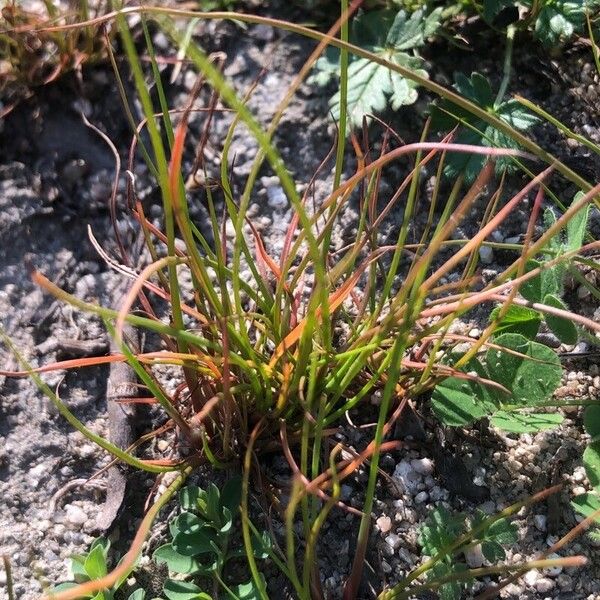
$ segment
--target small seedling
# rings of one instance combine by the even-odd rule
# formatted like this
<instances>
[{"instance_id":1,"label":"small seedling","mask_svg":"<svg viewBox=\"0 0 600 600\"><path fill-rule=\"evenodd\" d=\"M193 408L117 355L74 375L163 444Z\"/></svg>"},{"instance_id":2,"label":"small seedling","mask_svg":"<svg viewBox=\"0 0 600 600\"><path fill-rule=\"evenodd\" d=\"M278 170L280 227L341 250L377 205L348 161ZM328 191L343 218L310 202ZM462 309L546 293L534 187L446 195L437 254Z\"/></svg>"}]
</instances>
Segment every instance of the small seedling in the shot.
<instances>
[{"instance_id":1,"label":"small seedling","mask_svg":"<svg viewBox=\"0 0 600 600\"><path fill-rule=\"evenodd\" d=\"M157 548L152 557L158 562L164 562L172 573L191 576L205 576L213 578L215 591L220 587L225 591L223 598L238 598L242 600L250 600L258 597L258 591L253 581L236 585L226 585L223 580L224 566L232 559L245 557L244 546L231 547L236 529L234 525L237 519L241 498L241 480L237 477L229 480L220 491L212 482L205 491L196 486L189 486L181 490L179 497L183 512L170 522L169 527L172 541ZM212 597L194 583L175 579L168 579L164 586L164 594L168 600L208 600ZM269 539L266 535L259 539L255 537L253 550L255 558L267 558L269 551Z\"/></svg>"},{"instance_id":2,"label":"small seedling","mask_svg":"<svg viewBox=\"0 0 600 600\"><path fill-rule=\"evenodd\" d=\"M52 589L50 593L55 593L77 587L79 584L99 579L107 575L108 571L108 555L110 547L110 541L101 537L93 541L87 554L75 555L71 556L71 564L70 568L73 575L74 581L62 583ZM88 598L94 600L114 600L116 592L123 586L129 574L127 573L120 578L110 590L106 590L82 595L81 598ZM141 590L137 590L128 596L128 600L144 600L144 592Z\"/></svg>"},{"instance_id":3,"label":"small seedling","mask_svg":"<svg viewBox=\"0 0 600 600\"><path fill-rule=\"evenodd\" d=\"M586 23L586 12L591 12L600 6L599 0L483 0L483 17L490 24L494 26L517 23L518 28L533 31L535 38L542 42L546 47L553 47L565 42L572 38L575 33L583 31Z\"/></svg>"},{"instance_id":4,"label":"small seedling","mask_svg":"<svg viewBox=\"0 0 600 600\"><path fill-rule=\"evenodd\" d=\"M469 587L468 568L462 558L462 554L470 549L479 545L484 558L491 563L504 560L506 556L504 547L517 541L517 527L505 518L491 520L478 510L470 520L463 513L452 514L443 507L438 507L432 511L420 531L419 542L423 548L423 553L436 559L434 565L427 573L428 582L433 583L438 579L451 580L454 574L463 574L462 581L450 581L439 586L438 591L442 600L455 600L461 597L461 593Z\"/></svg>"}]
</instances>

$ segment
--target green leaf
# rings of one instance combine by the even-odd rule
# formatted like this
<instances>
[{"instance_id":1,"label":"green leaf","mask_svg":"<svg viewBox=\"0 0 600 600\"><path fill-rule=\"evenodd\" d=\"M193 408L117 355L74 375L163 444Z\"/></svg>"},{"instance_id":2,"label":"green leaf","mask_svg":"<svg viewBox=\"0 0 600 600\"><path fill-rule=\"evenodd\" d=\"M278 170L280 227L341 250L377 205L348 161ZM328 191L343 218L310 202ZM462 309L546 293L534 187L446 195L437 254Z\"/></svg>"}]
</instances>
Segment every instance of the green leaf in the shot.
<instances>
[{"instance_id":1,"label":"green leaf","mask_svg":"<svg viewBox=\"0 0 600 600\"><path fill-rule=\"evenodd\" d=\"M506 555L504 550L500 544L494 541L485 540L481 544L481 549L484 556L490 563L495 563L499 561L504 559Z\"/></svg>"},{"instance_id":2,"label":"green leaf","mask_svg":"<svg viewBox=\"0 0 600 600\"><path fill-rule=\"evenodd\" d=\"M168 600L212 600L211 596L192 583L183 581L178 581L167 579L164 585L163 592Z\"/></svg>"},{"instance_id":3,"label":"green leaf","mask_svg":"<svg viewBox=\"0 0 600 600\"><path fill-rule=\"evenodd\" d=\"M588 478L592 487L600 489L600 442L594 442L586 447L583 456L583 464Z\"/></svg>"},{"instance_id":4,"label":"green leaf","mask_svg":"<svg viewBox=\"0 0 600 600\"><path fill-rule=\"evenodd\" d=\"M559 295L562 287L562 270L554 267L550 268L544 269L538 274L525 282L520 286L519 291L523 297L531 302L537 302L542 303L544 298L548 295ZM541 263L532 259L527 262L525 271L529 272L541 266Z\"/></svg>"},{"instance_id":5,"label":"green leaf","mask_svg":"<svg viewBox=\"0 0 600 600\"><path fill-rule=\"evenodd\" d=\"M145 591L142 589L138 589L133 592L133 593L129 595L128 600L145 600Z\"/></svg>"},{"instance_id":6,"label":"green leaf","mask_svg":"<svg viewBox=\"0 0 600 600\"><path fill-rule=\"evenodd\" d=\"M102 545L95 545L89 553L85 561L84 566L85 571L89 578L93 580L103 577L107 574L107 569L106 558L104 548Z\"/></svg>"},{"instance_id":7,"label":"green leaf","mask_svg":"<svg viewBox=\"0 0 600 600\"><path fill-rule=\"evenodd\" d=\"M534 310L517 305L511 304L502 319L497 325L495 335L497 336L503 333L517 333L522 335L529 339L534 339L538 332L540 324L542 319L540 313ZM489 318L490 322L494 320L500 312L501 307L496 307L491 313Z\"/></svg>"},{"instance_id":8,"label":"green leaf","mask_svg":"<svg viewBox=\"0 0 600 600\"><path fill-rule=\"evenodd\" d=\"M571 320L546 313L544 316L547 325L562 343L572 345L576 344L578 339L578 333L574 324ZM543 304L556 308L568 311L568 307L556 296L549 294L543 299Z\"/></svg>"},{"instance_id":9,"label":"green leaf","mask_svg":"<svg viewBox=\"0 0 600 600\"><path fill-rule=\"evenodd\" d=\"M455 514L451 514L445 507L439 506L430 513L425 522L420 528L418 540L423 549L423 553L428 555L433 556L450 543L464 531L465 527L465 516L459 513Z\"/></svg>"},{"instance_id":10,"label":"green leaf","mask_svg":"<svg viewBox=\"0 0 600 600\"><path fill-rule=\"evenodd\" d=\"M581 29L585 22L585 3L580 0L553 0L543 4L536 21L535 26L535 35L545 46L554 46L561 42L568 40L576 31Z\"/></svg>"},{"instance_id":11,"label":"green leaf","mask_svg":"<svg viewBox=\"0 0 600 600\"><path fill-rule=\"evenodd\" d=\"M406 12L400 11L397 15L388 33L385 45L399 51L411 50L423 46L427 38L432 36L439 29L442 10L441 7L431 12L425 19L424 16L424 11L420 9L416 11L408 18Z\"/></svg>"},{"instance_id":12,"label":"green leaf","mask_svg":"<svg viewBox=\"0 0 600 600\"><path fill-rule=\"evenodd\" d=\"M518 540L518 526L507 519L503 518L492 523L485 532L485 538L488 540L493 540L499 544L506 545L514 543Z\"/></svg>"},{"instance_id":13,"label":"green leaf","mask_svg":"<svg viewBox=\"0 0 600 600\"><path fill-rule=\"evenodd\" d=\"M70 558L70 569L73 574L74 580L79 583L84 582L89 580L89 576L85 568L85 560L87 559L87 555L72 555Z\"/></svg>"},{"instance_id":14,"label":"green leaf","mask_svg":"<svg viewBox=\"0 0 600 600\"><path fill-rule=\"evenodd\" d=\"M588 434L592 439L592 441L600 441L600 405L591 405L586 408L584 415L584 426Z\"/></svg>"},{"instance_id":15,"label":"green leaf","mask_svg":"<svg viewBox=\"0 0 600 600\"><path fill-rule=\"evenodd\" d=\"M184 574L205 573L206 567L196 559L190 556L185 556L175 551L172 544L166 544L156 549L153 554L153 559L158 563L166 563L171 572Z\"/></svg>"},{"instance_id":16,"label":"green leaf","mask_svg":"<svg viewBox=\"0 0 600 600\"><path fill-rule=\"evenodd\" d=\"M453 377L449 377L435 387L431 397L432 408L437 417L446 425L458 427L467 425L490 414L496 408L489 400L489 394L483 386L475 382Z\"/></svg>"},{"instance_id":17,"label":"green leaf","mask_svg":"<svg viewBox=\"0 0 600 600\"><path fill-rule=\"evenodd\" d=\"M188 511L197 512L199 507L198 502L199 500L204 494L203 490L196 486L192 485L188 485L179 492L179 499L181 507L184 511Z\"/></svg>"},{"instance_id":18,"label":"green leaf","mask_svg":"<svg viewBox=\"0 0 600 600\"><path fill-rule=\"evenodd\" d=\"M586 493L576 496L571 502L571 503L575 510L586 517L590 516L600 509L600 497L595 493ZM600 515L594 520L600 525Z\"/></svg>"},{"instance_id":19,"label":"green leaf","mask_svg":"<svg viewBox=\"0 0 600 600\"><path fill-rule=\"evenodd\" d=\"M447 100L441 100L432 106L432 129L446 131L462 123L455 141L458 143L506 148L518 148L517 144L509 137L466 110L459 107ZM484 76L475 72L468 78L462 73L455 74L455 89L463 96L474 102L489 113L494 114L517 130L525 131L539 120L515 100L511 100L495 105L495 100L490 84ZM450 152L444 174L452 178L463 172L467 181L472 183L488 159L484 156ZM507 169L514 170L513 163L509 157L497 157L496 162L496 171L501 172Z\"/></svg>"},{"instance_id":20,"label":"green leaf","mask_svg":"<svg viewBox=\"0 0 600 600\"><path fill-rule=\"evenodd\" d=\"M262 597L260 592L253 579L247 582L242 584L232 586L232 590L239 600L261 600ZM263 575L261 573L260 576L262 583L263 589L266 589L266 582Z\"/></svg>"},{"instance_id":21,"label":"green leaf","mask_svg":"<svg viewBox=\"0 0 600 600\"><path fill-rule=\"evenodd\" d=\"M213 544L217 542L217 535L213 529L207 527L190 533L179 532L173 539L172 546L174 551L184 556L195 556L214 552L214 548Z\"/></svg>"},{"instance_id":22,"label":"green leaf","mask_svg":"<svg viewBox=\"0 0 600 600\"><path fill-rule=\"evenodd\" d=\"M221 494L221 505L229 510L233 514L237 514L241 502L242 492L242 479L238 475L228 480L223 487Z\"/></svg>"},{"instance_id":23,"label":"green leaf","mask_svg":"<svg viewBox=\"0 0 600 600\"><path fill-rule=\"evenodd\" d=\"M436 32L440 25L441 7L426 16L423 10L417 10L409 16L403 11L395 13L391 11L372 11L360 14L354 19L350 39L355 44L390 62L411 69L423 77L427 76L423 60L414 54L414 50L424 44L425 40ZM384 110L389 105L396 111L402 106L414 103L417 98L416 84L383 66L364 58L352 57L348 69L348 93L347 97L348 123L349 128L362 126L364 117ZM318 60L309 82L323 85L328 83L334 75L339 77L339 52L329 52ZM340 115L340 95L339 91L330 99L330 106L333 118L338 120Z\"/></svg>"},{"instance_id":24,"label":"green leaf","mask_svg":"<svg viewBox=\"0 0 600 600\"><path fill-rule=\"evenodd\" d=\"M483 16L486 21L491 24L494 20L497 15L506 7L515 6L515 0L484 0L483 6L484 6Z\"/></svg>"},{"instance_id":25,"label":"green leaf","mask_svg":"<svg viewBox=\"0 0 600 600\"><path fill-rule=\"evenodd\" d=\"M183 533L190 534L201 529L206 526L206 520L205 520L190 512L183 512L174 519L174 530L178 533Z\"/></svg>"},{"instance_id":26,"label":"green leaf","mask_svg":"<svg viewBox=\"0 0 600 600\"><path fill-rule=\"evenodd\" d=\"M567 227L567 240L566 249L569 251L575 251L581 248L587 231L587 227L590 211L590 206L588 205L573 216L568 222ZM578 201L583 196L583 192L580 192L574 196L574 202Z\"/></svg>"},{"instance_id":27,"label":"green leaf","mask_svg":"<svg viewBox=\"0 0 600 600\"><path fill-rule=\"evenodd\" d=\"M486 356L487 369L491 379L499 383L511 391L513 403L529 406L538 405L549 399L560 383L562 374L562 370L559 357L549 348L541 344L528 340L520 334L507 333L496 338L495 343L507 349L505 350L493 348L489 349ZM506 402L506 396L494 388L489 388L489 394L496 398L499 404ZM506 350L510 350L521 355L516 355Z\"/></svg>"},{"instance_id":28,"label":"green leaf","mask_svg":"<svg viewBox=\"0 0 600 600\"><path fill-rule=\"evenodd\" d=\"M490 421L493 426L508 432L521 434L526 433L535 433L543 430L555 428L562 423L563 419L562 415L558 414L532 413L512 412L498 411L491 417Z\"/></svg>"}]
</instances>

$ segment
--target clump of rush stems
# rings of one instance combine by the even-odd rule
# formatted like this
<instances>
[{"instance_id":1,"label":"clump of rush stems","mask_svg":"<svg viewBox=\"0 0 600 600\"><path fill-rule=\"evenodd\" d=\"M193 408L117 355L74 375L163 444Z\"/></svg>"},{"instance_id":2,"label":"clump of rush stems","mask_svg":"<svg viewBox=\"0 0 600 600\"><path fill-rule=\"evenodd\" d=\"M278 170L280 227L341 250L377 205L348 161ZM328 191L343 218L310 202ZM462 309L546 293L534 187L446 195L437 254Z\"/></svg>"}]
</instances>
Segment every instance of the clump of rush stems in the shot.
<instances>
[{"instance_id":1,"label":"clump of rush stems","mask_svg":"<svg viewBox=\"0 0 600 600\"><path fill-rule=\"evenodd\" d=\"M301 197L272 140L288 103L327 44L335 44L345 52L370 55L347 43L346 18L360 3L354 2L327 34L253 15L234 15L241 21L262 22L318 39L319 44L290 87L265 131L224 78L217 64L175 27L172 18L229 18L233 15L132 7L80 24L88 28L110 20L116 23L145 118L141 124L131 123L135 133L128 166L134 173L138 149L161 189L165 229L158 229L146 217L129 177L127 207L137 222L153 261L145 265L133 264L115 226L120 257L107 262L133 281L121 307L105 307L82 301L58 288L33 267L32 279L47 292L77 308L98 315L120 348L116 355L56 363L31 370L3 333L3 337L23 364L23 371L6 375L30 375L73 426L123 462L161 476L170 471L178 476L147 512L127 555L109 575L51 596L57 600L66 600L107 588L132 570L155 517L199 464L242 471L242 529L248 567L261 598L270 598L252 551L258 508L251 503L251 493L261 493L263 457L277 451L285 457L291 473L288 502L278 507L286 538L280 546L275 539L270 559L285 573L299 599L323 598L318 562L320 531L335 507L354 513L358 529L353 567L347 575L344 599L357 599L367 550L381 451L403 450L403 444L388 435L406 408L447 376L468 377L488 386L500 385L446 365L444 359L462 339L449 333L451 324L482 303L528 304L517 295L520 285L570 256L562 255L531 271L523 268L574 215L596 199L598 191L558 162L547 168L533 162L538 174L506 201L502 182L494 179L494 161L498 156L549 161L544 151L492 115L481 114L525 146L529 152L453 144L451 134L440 142L429 142L427 124L420 142L392 147L389 128L376 158L369 158L370 140L352 137L355 173L343 182L344 140L338 140L332 192L310 206L308 193ZM41 380L40 372L127 360L155 402L164 408L169 426L177 428L189 451L175 460L143 460L89 431ZM491 283L483 284L477 270L479 248L513 211L533 194L538 207L555 170L568 177L585 192L539 239L528 238L516 260ZM172 37L199 71L199 81L187 107L172 111L167 104L146 22L150 17ZM292 210L281 253L273 256L247 213L264 160L278 177ZM433 189L428 221L417 243L408 244L411 221L419 209L419 176L425 165L435 166L439 179L448 152L476 153L489 158L477 180L467 188L459 177L445 197L439 184ZM205 189L211 239L190 220L185 180L203 180L203 151L219 102L234 114L221 149L220 202L210 184ZM346 415L368 404L375 393L381 398L371 441L354 450L331 440ZM234 194L229 167L234 133L243 124L260 147L242 191ZM142 65L125 17L139 12L160 106L153 106ZM334 252L330 243L337 223L351 199L360 198L355 243ZM205 112L205 128L191 173L183 171L187 127L192 111ZM468 571L460 577L507 574L510 578L533 566L583 564L583 557L548 559L546 553L535 563ZM360 511L340 502L341 482L365 468L368 478ZM123 330L127 324L159 335L166 349L138 352L128 346ZM382 590L380 599L409 597L418 577L455 549L446 549L393 588ZM470 240L452 240L456 228L486 197L489 203L479 232ZM398 163L411 166L408 174L384 204L379 186L388 168ZM180 367L182 382L175 397L167 393L152 368L160 363ZM405 214L392 245L381 245L378 233L386 215L401 205ZM554 307L537 304L535 310L572 319L594 333L600 331L598 323ZM402 73L481 116L471 103L408 71ZM490 346L493 325L474 341L465 359ZM191 296L180 285L181 270L188 270L194 285ZM197 109L197 92L203 87L211 90L208 106ZM508 509L505 517L557 490L551 490ZM155 309L157 298L168 303L168 316ZM447 284L444 278L461 268L459 280ZM226 220L233 224L233 241L225 235ZM539 214L533 210L528 229L532 233ZM598 248L596 241L579 251ZM116 191L111 206L116 216Z\"/></svg>"},{"instance_id":2,"label":"clump of rush stems","mask_svg":"<svg viewBox=\"0 0 600 600\"><path fill-rule=\"evenodd\" d=\"M64 31L45 29L51 26L78 23L103 14L107 9L107 4L97 1L92 8L86 0L74 3L69 11L60 10L51 0L39 3L40 7L35 10L26 10L18 0L7 0L1 9L0 30L0 96L4 103L0 110L0 118L4 117L21 101L32 94L35 88L52 82L68 71L80 72L83 65L106 56L106 45L113 36L109 29L103 31L93 27L78 27Z\"/></svg>"}]
</instances>

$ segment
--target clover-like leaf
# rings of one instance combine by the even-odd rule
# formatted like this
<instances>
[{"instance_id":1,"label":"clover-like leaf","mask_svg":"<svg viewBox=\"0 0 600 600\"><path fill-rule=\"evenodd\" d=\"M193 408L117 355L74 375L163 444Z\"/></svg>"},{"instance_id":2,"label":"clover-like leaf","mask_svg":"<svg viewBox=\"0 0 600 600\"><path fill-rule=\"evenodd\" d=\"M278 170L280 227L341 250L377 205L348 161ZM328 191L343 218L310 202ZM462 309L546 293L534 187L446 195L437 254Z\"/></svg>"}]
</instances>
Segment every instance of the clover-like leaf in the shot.
<instances>
[{"instance_id":1,"label":"clover-like leaf","mask_svg":"<svg viewBox=\"0 0 600 600\"><path fill-rule=\"evenodd\" d=\"M497 411L491 416L490 423L494 426L508 432L520 434L529 433L534 433L548 429L552 429L561 424L564 419L562 415L554 413L507 412L505 411Z\"/></svg>"},{"instance_id":2,"label":"clover-like leaf","mask_svg":"<svg viewBox=\"0 0 600 600\"><path fill-rule=\"evenodd\" d=\"M432 127L437 130L448 130L460 124L459 132L455 139L456 143L515 149L519 147L513 139L466 110L459 107L447 100L442 100L432 106ZM469 79L462 73L455 74L455 89L462 95L490 113L501 119L518 131L525 131L540 120L515 100L510 100L496 104L489 81L483 75L474 72ZM462 173L468 182L472 182L480 172L487 159L485 156L460 153L449 153L448 159L444 172L449 177L453 178ZM510 157L497 157L496 162L496 171L513 170L513 164Z\"/></svg>"},{"instance_id":3,"label":"clover-like leaf","mask_svg":"<svg viewBox=\"0 0 600 600\"><path fill-rule=\"evenodd\" d=\"M486 387L476 381L463 379L456 377L448 377L434 388L431 400L432 408L437 417L445 424L451 426L465 426L490 414L496 408ZM469 363L469 369L476 371L480 375L485 372L482 366L478 361L474 360Z\"/></svg>"},{"instance_id":4,"label":"clover-like leaf","mask_svg":"<svg viewBox=\"0 0 600 600\"><path fill-rule=\"evenodd\" d=\"M560 383L562 374L560 360L554 351L546 346L529 340L518 334L508 333L500 336L494 341L505 349L489 348L486 357L486 365L490 378L511 391L512 397L511 402L528 406L538 405L549 399ZM497 397L499 405L506 401L505 395L497 392L495 388L489 388L490 395Z\"/></svg>"},{"instance_id":5,"label":"clover-like leaf","mask_svg":"<svg viewBox=\"0 0 600 600\"><path fill-rule=\"evenodd\" d=\"M498 323L494 334L499 335L503 333L517 333L522 335L529 339L534 339L538 332L542 319L539 312L519 305L512 304ZM500 312L500 307L496 307L490 314L490 321L495 320Z\"/></svg>"}]
</instances>

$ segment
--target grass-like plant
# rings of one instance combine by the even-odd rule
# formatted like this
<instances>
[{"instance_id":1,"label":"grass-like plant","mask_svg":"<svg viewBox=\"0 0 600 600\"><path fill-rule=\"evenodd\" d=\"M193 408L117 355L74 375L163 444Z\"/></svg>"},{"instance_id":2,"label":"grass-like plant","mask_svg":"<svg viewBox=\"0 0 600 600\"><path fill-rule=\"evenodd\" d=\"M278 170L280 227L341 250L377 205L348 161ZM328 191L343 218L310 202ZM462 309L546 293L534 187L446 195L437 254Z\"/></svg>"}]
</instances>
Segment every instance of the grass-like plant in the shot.
<instances>
[{"instance_id":1,"label":"grass-like plant","mask_svg":"<svg viewBox=\"0 0 600 600\"><path fill-rule=\"evenodd\" d=\"M32 267L32 278L41 288L79 309L99 315L121 350L113 356L57 363L32 370L4 334L24 371L7 375L30 375L73 426L125 463L155 473L175 472L177 476L147 513L126 556L111 573L45 597L66 600L111 588L133 569L154 518L200 464L241 472L240 521L248 572L256 598L278 597L269 591L256 557L265 517L252 499L265 457L278 450L289 464L288 501L278 506L282 532L265 551L287 577L298 599L323 598L317 558L322 525L340 509L356 514L358 530L354 560L344 591L345 600L357 599L368 544L381 451L402 450L402 445L388 436L409 402L420 402L425 392L435 389L434 408L443 420L447 408L469 417L464 424L490 413L546 404L561 371L557 361L514 332L496 336L516 305L536 312L549 322L570 319L591 336L600 332L600 325L547 298L559 290L534 298L521 290L534 287L561 265L576 261L599 244L579 238L573 247L556 246L557 235L598 199L600 185L593 187L497 115L422 77L419 72L348 43L347 17L361 3L344 4L341 17L328 34L278 20L236 13L203 13L162 8L130 7L78 25L89 29L109 21L115 23L146 120L133 126L136 138L132 153L139 149L160 189L164 212L164 230L149 222L130 185L129 207L145 239L152 262L133 269L125 248L115 267L133 280L129 292L120 307L104 307L72 297ZM288 103L328 44L340 48L340 131L346 131L349 53L372 62L423 86L505 134L528 151L459 144L449 134L441 141L430 141L427 123L420 142L393 147L385 137L378 157L367 155L369 139L352 137L355 173L342 182L346 156L344 134L338 141L331 192L312 207L307 194L301 196L272 139ZM40 379L40 372L127 360L191 452L173 460L143 460L90 432ZM155 57L146 23L151 19L179 44L198 71L200 80L235 113L221 148L220 202L209 185L205 189L211 237L190 220L183 168L188 124L195 96L174 118L155 62L150 64L160 106L153 104L140 58L126 19L132 13L140 14L149 57ZM288 90L265 131L208 56L175 26L173 18L199 19L226 18L271 25L319 40L317 46ZM418 585L435 588L489 574L519 574L528 567L583 564L582 556L533 563L457 571L449 568L447 559L473 541L492 541L493 521L472 520L470 532L461 531L453 542L422 538L433 557L404 581L381 592L380 599L408 598L421 574L434 573ZM247 212L264 162L277 176L292 210L282 251L276 257L266 245ZM512 265L486 286L476 272L480 246L529 195L536 195L525 238ZM216 556L227 556L229 528L238 505L213 491L198 493L196 515L180 521L170 550L186 556L174 546L196 531ZM426 165L434 165L440 176L451 152L487 159L474 181L468 184L458 175L447 196L438 184L433 191L428 221L417 242L409 239L412 218L420 210L418 177ZM545 192L557 171L583 190L578 199L537 238L534 234ZM371 441L354 450L331 440L344 416L368 406L375 393L380 399ZM241 193L234 193L230 178L230 151L235 130L244 125L260 147ZM483 303L500 306L479 341L450 334L450 325ZM536 174L510 198L494 174L494 163L501 158L526 161ZM339 250L331 247L335 225L351 200L358 200L355 242ZM129 346L123 332L126 324L159 334L166 349L140 353ZM340 485L361 467L368 473L360 511L340 501ZM479 232L467 241L452 239L457 227L486 199L488 203ZM388 168L400 160L411 169L390 198L382 198L381 182ZM152 367L164 363L180 367L181 386L177 396L168 395ZM402 204L405 214L393 244L382 245L378 234L386 215ZM541 391L521 384L538 367L552 372ZM210 572L221 592L231 591L217 564ZM182 269L189 272L194 288L189 295L179 282ZM497 522L555 489L498 515ZM478 400L461 405L465 384ZM167 302L168 315L154 309L155 297ZM463 276L451 284L444 279L460 267ZM454 348L467 340L472 346L458 357ZM233 241L224 234L227 221L234 232ZM73 31L73 25L45 31Z\"/></svg>"}]
</instances>

